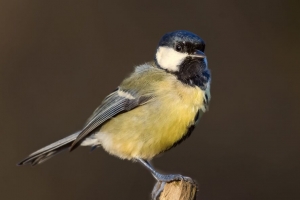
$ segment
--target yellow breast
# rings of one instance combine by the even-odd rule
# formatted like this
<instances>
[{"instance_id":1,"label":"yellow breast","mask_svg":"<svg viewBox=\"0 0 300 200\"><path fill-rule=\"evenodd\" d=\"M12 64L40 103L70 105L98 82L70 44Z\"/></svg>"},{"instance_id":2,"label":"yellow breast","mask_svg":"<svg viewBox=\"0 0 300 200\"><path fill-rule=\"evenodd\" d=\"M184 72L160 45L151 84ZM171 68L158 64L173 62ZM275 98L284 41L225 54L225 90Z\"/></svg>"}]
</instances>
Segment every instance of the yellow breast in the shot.
<instances>
[{"instance_id":1,"label":"yellow breast","mask_svg":"<svg viewBox=\"0 0 300 200\"><path fill-rule=\"evenodd\" d=\"M186 132L188 127L194 122L194 119L199 109L203 108L204 91L197 87L193 87L183 84L177 80L175 76L169 76L166 80L155 83L154 88L156 98L144 105L138 107L128 112L119 115L104 124L97 136L105 150L112 154L122 158L128 159L137 158L150 159L161 152L168 149L176 142L182 138Z\"/></svg>"}]
</instances>

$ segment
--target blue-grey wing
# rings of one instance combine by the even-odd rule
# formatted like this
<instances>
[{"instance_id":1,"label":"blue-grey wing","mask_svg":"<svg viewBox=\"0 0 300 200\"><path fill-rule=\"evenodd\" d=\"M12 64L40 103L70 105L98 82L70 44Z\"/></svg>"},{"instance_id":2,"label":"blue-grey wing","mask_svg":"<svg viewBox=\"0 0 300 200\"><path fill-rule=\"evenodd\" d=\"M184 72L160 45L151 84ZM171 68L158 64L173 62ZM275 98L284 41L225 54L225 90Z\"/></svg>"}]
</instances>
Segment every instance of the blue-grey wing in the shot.
<instances>
[{"instance_id":1,"label":"blue-grey wing","mask_svg":"<svg viewBox=\"0 0 300 200\"><path fill-rule=\"evenodd\" d=\"M106 97L100 106L96 109L92 115L88 120L85 126L72 144L70 148L70 152L71 151L80 145L81 141L82 141L94 130L99 127L107 121L113 117L121 113L129 111L133 109L138 106L143 104L152 98L153 97L147 96L138 96L132 91L123 91L119 89L118 89Z\"/></svg>"}]
</instances>

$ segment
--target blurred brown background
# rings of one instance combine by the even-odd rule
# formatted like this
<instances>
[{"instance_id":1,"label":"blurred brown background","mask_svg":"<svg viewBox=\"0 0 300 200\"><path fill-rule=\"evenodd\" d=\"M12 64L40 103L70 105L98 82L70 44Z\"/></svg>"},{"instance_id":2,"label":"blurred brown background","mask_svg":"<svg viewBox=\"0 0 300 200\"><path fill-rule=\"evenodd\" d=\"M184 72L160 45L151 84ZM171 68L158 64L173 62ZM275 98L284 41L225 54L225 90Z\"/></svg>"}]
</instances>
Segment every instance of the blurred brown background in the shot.
<instances>
[{"instance_id":1,"label":"blurred brown background","mask_svg":"<svg viewBox=\"0 0 300 200\"><path fill-rule=\"evenodd\" d=\"M299 51L300 22L299 1L267 0L239 1L235 0L219 1L204 0L198 1L103 1L90 0L86 1L55 1L1 0L0 5L0 100L1 142L0 199L63 200L102 199L148 199L155 182L149 172L139 164L120 160L107 154L101 148L92 153L86 148L80 148L71 153L64 153L36 167L16 167L16 163L35 150L79 130L92 112L107 94L117 87L123 78L132 71L133 66L152 59L159 39L164 33L179 29L191 30L201 36L207 43L206 53L212 73L212 100L209 113L205 114L192 136L183 144L154 160L154 165L165 172L181 173L193 177L198 181L200 188L198 200L293 200L300 199L300 149L299 145L300 139L300 78Z\"/></svg>"}]
</instances>

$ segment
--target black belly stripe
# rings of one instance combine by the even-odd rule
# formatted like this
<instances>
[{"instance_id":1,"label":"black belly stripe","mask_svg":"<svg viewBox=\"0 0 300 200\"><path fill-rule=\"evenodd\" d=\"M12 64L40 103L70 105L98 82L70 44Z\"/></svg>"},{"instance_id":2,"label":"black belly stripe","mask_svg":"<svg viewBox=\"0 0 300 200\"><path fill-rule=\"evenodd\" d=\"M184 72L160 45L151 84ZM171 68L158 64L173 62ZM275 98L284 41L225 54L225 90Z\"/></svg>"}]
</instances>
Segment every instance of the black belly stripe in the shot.
<instances>
[{"instance_id":1,"label":"black belly stripe","mask_svg":"<svg viewBox=\"0 0 300 200\"><path fill-rule=\"evenodd\" d=\"M195 125L191 125L188 129L186 133L184 134L182 138L173 144L169 149L170 149L177 146L178 145L184 141L189 137L191 136L191 134L195 128Z\"/></svg>"}]
</instances>

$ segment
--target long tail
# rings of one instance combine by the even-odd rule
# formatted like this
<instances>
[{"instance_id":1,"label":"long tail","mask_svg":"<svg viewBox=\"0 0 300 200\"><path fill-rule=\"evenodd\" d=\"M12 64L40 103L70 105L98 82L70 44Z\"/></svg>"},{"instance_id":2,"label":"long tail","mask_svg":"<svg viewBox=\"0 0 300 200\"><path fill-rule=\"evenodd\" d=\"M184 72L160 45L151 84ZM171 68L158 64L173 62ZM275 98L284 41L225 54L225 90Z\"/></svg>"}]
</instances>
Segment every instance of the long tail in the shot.
<instances>
[{"instance_id":1,"label":"long tail","mask_svg":"<svg viewBox=\"0 0 300 200\"><path fill-rule=\"evenodd\" d=\"M43 148L36 151L31 154L26 158L19 163L17 164L19 165L23 165L30 164L33 166L41 163L49 159L60 152L69 148L74 140L76 139L80 132L80 131L62 139Z\"/></svg>"}]
</instances>

